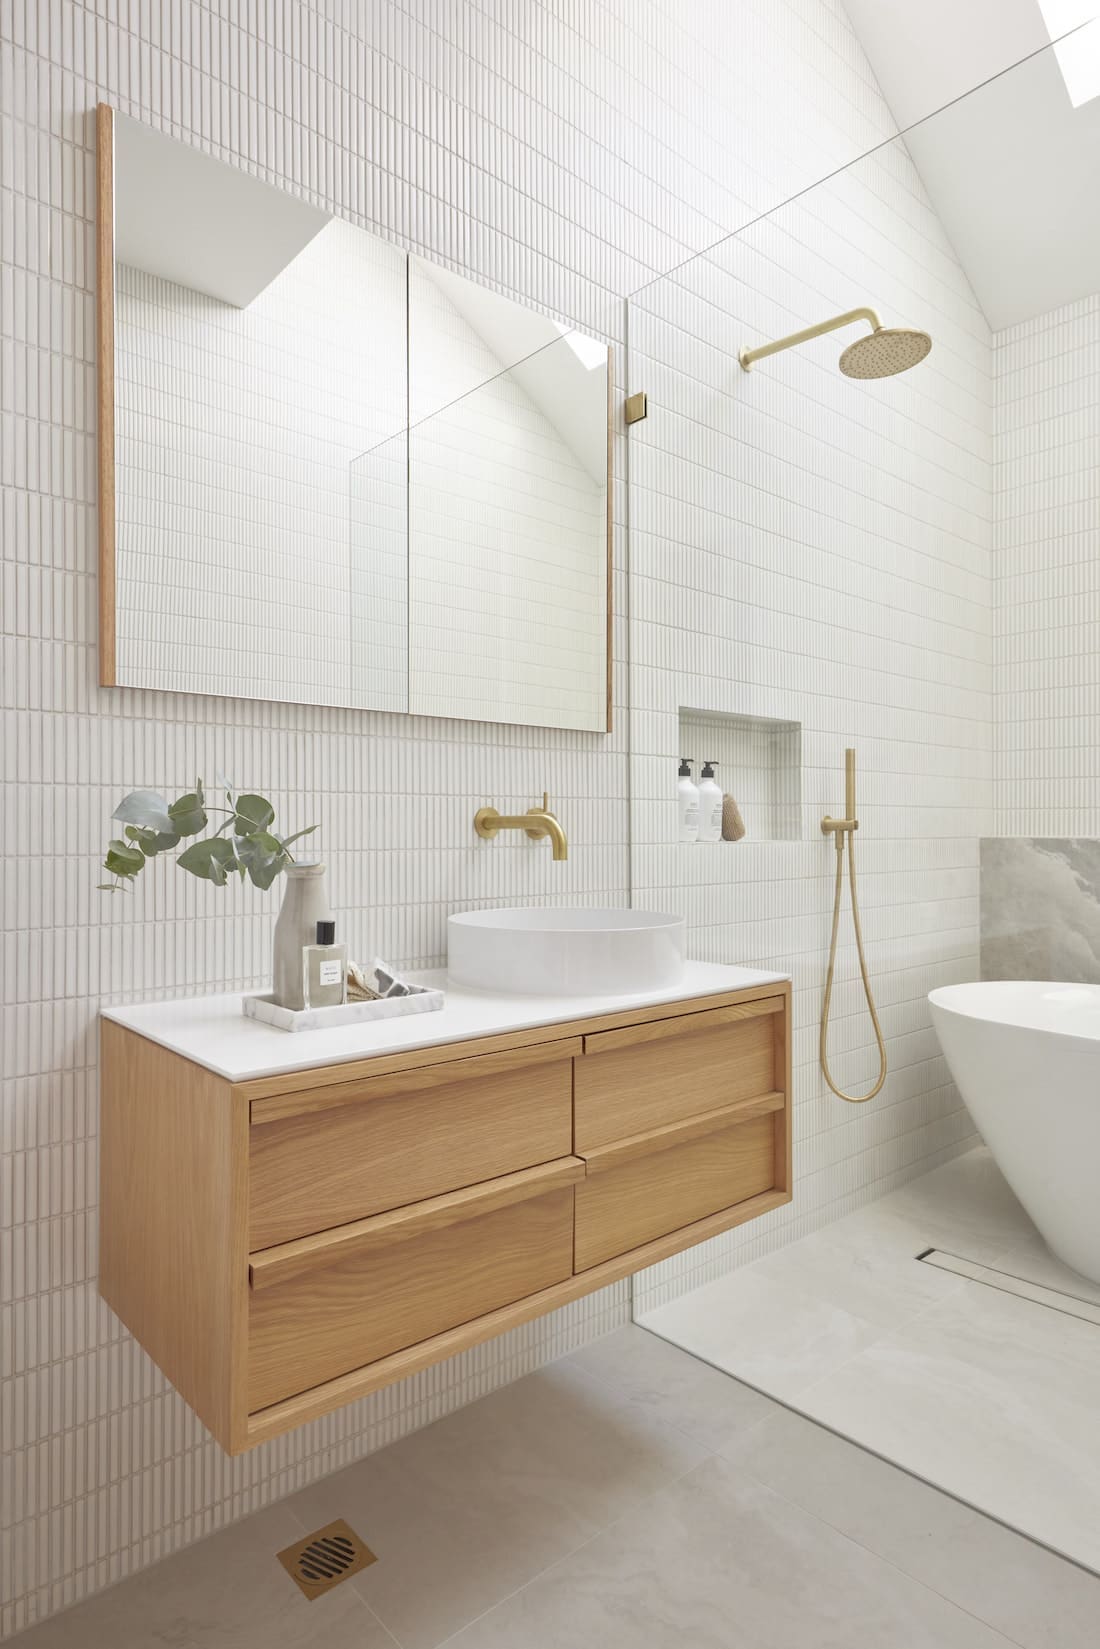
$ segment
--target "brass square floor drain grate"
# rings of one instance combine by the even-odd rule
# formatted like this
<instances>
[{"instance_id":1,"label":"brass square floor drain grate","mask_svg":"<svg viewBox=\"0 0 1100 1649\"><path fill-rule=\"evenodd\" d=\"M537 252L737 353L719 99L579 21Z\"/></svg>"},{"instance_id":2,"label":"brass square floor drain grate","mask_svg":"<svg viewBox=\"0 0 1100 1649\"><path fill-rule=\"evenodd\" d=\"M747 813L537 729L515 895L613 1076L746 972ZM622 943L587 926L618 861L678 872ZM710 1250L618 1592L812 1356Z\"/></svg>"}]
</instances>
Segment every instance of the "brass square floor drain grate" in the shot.
<instances>
[{"instance_id":1,"label":"brass square floor drain grate","mask_svg":"<svg viewBox=\"0 0 1100 1649\"><path fill-rule=\"evenodd\" d=\"M376 1557L345 1521L338 1519L277 1554L278 1559L307 1598L311 1601L376 1561Z\"/></svg>"}]
</instances>

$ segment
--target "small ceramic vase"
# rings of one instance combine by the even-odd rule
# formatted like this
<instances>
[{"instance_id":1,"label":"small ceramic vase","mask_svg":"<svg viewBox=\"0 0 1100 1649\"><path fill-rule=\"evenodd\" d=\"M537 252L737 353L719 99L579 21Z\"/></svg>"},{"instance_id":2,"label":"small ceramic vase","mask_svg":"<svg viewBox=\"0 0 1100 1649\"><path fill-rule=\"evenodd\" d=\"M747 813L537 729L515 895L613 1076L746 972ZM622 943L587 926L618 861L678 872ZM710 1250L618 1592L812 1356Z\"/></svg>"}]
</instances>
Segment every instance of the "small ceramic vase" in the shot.
<instances>
[{"instance_id":1,"label":"small ceramic vase","mask_svg":"<svg viewBox=\"0 0 1100 1649\"><path fill-rule=\"evenodd\" d=\"M299 1011L304 1009L302 950L305 945L316 943L317 922L331 920L327 896L324 863L299 863L289 866L285 873L286 885L283 901L274 931L273 992L276 1003L285 1008Z\"/></svg>"}]
</instances>

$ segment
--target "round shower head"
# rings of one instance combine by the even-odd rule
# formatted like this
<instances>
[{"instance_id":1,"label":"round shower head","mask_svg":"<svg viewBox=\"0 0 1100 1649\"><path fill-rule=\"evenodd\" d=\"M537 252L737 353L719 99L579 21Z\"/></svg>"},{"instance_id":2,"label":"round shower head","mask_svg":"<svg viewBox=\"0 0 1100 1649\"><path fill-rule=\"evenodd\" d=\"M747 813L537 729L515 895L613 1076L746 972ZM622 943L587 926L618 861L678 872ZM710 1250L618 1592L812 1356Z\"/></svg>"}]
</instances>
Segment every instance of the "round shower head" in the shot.
<instances>
[{"instance_id":1,"label":"round shower head","mask_svg":"<svg viewBox=\"0 0 1100 1649\"><path fill-rule=\"evenodd\" d=\"M878 327L870 333L856 340L842 352L839 362L840 370L847 376L858 379L878 379L898 374L916 365L928 355L932 346L932 339L926 332L914 329Z\"/></svg>"}]
</instances>

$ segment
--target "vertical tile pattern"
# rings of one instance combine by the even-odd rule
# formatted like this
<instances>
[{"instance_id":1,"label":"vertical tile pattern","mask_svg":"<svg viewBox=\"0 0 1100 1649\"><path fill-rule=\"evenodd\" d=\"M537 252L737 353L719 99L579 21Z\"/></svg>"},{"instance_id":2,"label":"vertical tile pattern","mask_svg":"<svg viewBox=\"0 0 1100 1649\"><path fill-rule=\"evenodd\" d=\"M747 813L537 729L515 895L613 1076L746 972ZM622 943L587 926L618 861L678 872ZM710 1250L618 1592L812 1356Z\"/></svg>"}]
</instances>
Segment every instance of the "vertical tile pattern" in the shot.
<instances>
[{"instance_id":1,"label":"vertical tile pattern","mask_svg":"<svg viewBox=\"0 0 1100 1649\"><path fill-rule=\"evenodd\" d=\"M267 972L274 904L249 889L211 890L160 865L131 898L98 895L95 850L116 797L131 786L181 787L199 772L269 789L289 827L317 820L344 932L406 965L439 961L448 911L469 904L628 901L625 617L615 620L615 734L602 736L96 686L94 108L98 99L416 251L615 341L615 381L622 394L622 298L891 134L894 125L836 0L710 0L689 9L668 0L536 0L522 8L425 0L269 0L245 9L217 0L0 0L0 538L2 542L4 841L0 1126L1 1634L7 1634L624 1320L628 1291L616 1288L229 1463L95 1296L96 1013L101 1002L259 985ZM665 793L655 779L640 793L638 899L685 904L702 954L794 960L800 999L798 1042L804 1209L820 1210L950 1147L947 1083L917 1006L919 989L967 970L974 943L970 811L983 784L981 519L959 532L981 447L981 334L918 190L884 168L891 210L865 195L876 238L802 214L808 269L756 281L752 329L848 302L874 254L900 320L940 305L948 333L944 360L884 432L865 398L843 420L807 361L797 395L788 373L765 377L737 469L712 427L716 369L729 374L733 302L708 311L721 340L711 349L700 309L671 350L677 315L653 312L648 376L666 446L640 460L635 694L643 759L672 747L677 703L708 707L712 681L743 682L741 709L807 722L803 823L836 799L836 747L855 734L868 767L864 869L873 953L896 1064L889 1106L833 1126L808 1074L826 895L817 860L802 843L762 844L744 854L736 887L679 884L663 865ZM477 844L469 826L479 803L524 808L546 788L572 837L566 865L526 840ZM626 613L623 437L614 450L615 612ZM700 443L718 499L685 504L683 440ZM858 1052L853 995L847 966L837 1024ZM828 629L869 639L835 662ZM732 557L705 540L707 522L739 547ZM698 309L690 280L663 293ZM677 699L677 669L698 681Z\"/></svg>"},{"instance_id":2,"label":"vertical tile pattern","mask_svg":"<svg viewBox=\"0 0 1100 1649\"><path fill-rule=\"evenodd\" d=\"M686 913L697 956L785 969L793 974L795 1195L793 1204L661 1264L635 1280L635 1304L643 1311L840 1215L962 1149L973 1133L929 1022L928 989L978 975L978 847L992 799L991 364L990 332L899 139L629 300L630 389L648 391L648 418L633 427L630 450L633 894L637 904ZM801 723L801 807L788 841L744 839L731 849L680 846L676 840L676 770L687 705L700 712ZM850 1107L829 1093L818 1066L818 1034L833 900L834 850L819 821L843 811L845 746L858 750L858 883L868 959L888 1049L890 1077L874 1104ZM851 332L828 337L741 371L736 352L869 302L888 324L926 327L936 340L929 360L910 373L874 383L841 376L836 361ZM847 1092L866 1092L879 1072L846 897L829 1044L832 1073ZM755 782L751 750L721 771L722 787L734 794Z\"/></svg>"},{"instance_id":3,"label":"vertical tile pattern","mask_svg":"<svg viewBox=\"0 0 1100 1649\"><path fill-rule=\"evenodd\" d=\"M994 342L996 398L996 834L1010 837L1085 838L1100 834L1100 747L1094 734L1100 697L1097 638L1100 633L1100 466L1100 293L997 333Z\"/></svg>"}]
</instances>

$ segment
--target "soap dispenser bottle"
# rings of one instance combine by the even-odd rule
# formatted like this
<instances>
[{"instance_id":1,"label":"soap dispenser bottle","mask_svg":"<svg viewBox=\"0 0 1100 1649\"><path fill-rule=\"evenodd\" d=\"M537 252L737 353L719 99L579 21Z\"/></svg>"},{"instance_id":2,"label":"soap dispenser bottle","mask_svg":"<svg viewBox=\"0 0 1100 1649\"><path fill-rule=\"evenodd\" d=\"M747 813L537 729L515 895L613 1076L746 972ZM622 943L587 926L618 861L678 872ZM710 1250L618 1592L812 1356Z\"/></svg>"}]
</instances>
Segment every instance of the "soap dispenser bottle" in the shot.
<instances>
[{"instance_id":1,"label":"soap dispenser bottle","mask_svg":"<svg viewBox=\"0 0 1100 1649\"><path fill-rule=\"evenodd\" d=\"M714 777L714 771L717 763L708 759L704 764L698 789L699 805L699 840L703 842L717 842L721 840L723 794Z\"/></svg>"},{"instance_id":2,"label":"soap dispenser bottle","mask_svg":"<svg viewBox=\"0 0 1100 1649\"><path fill-rule=\"evenodd\" d=\"M679 772L678 788L679 822L678 838L680 842L693 843L698 840L700 829L700 812L699 791L692 779L689 759L682 757Z\"/></svg>"}]
</instances>

